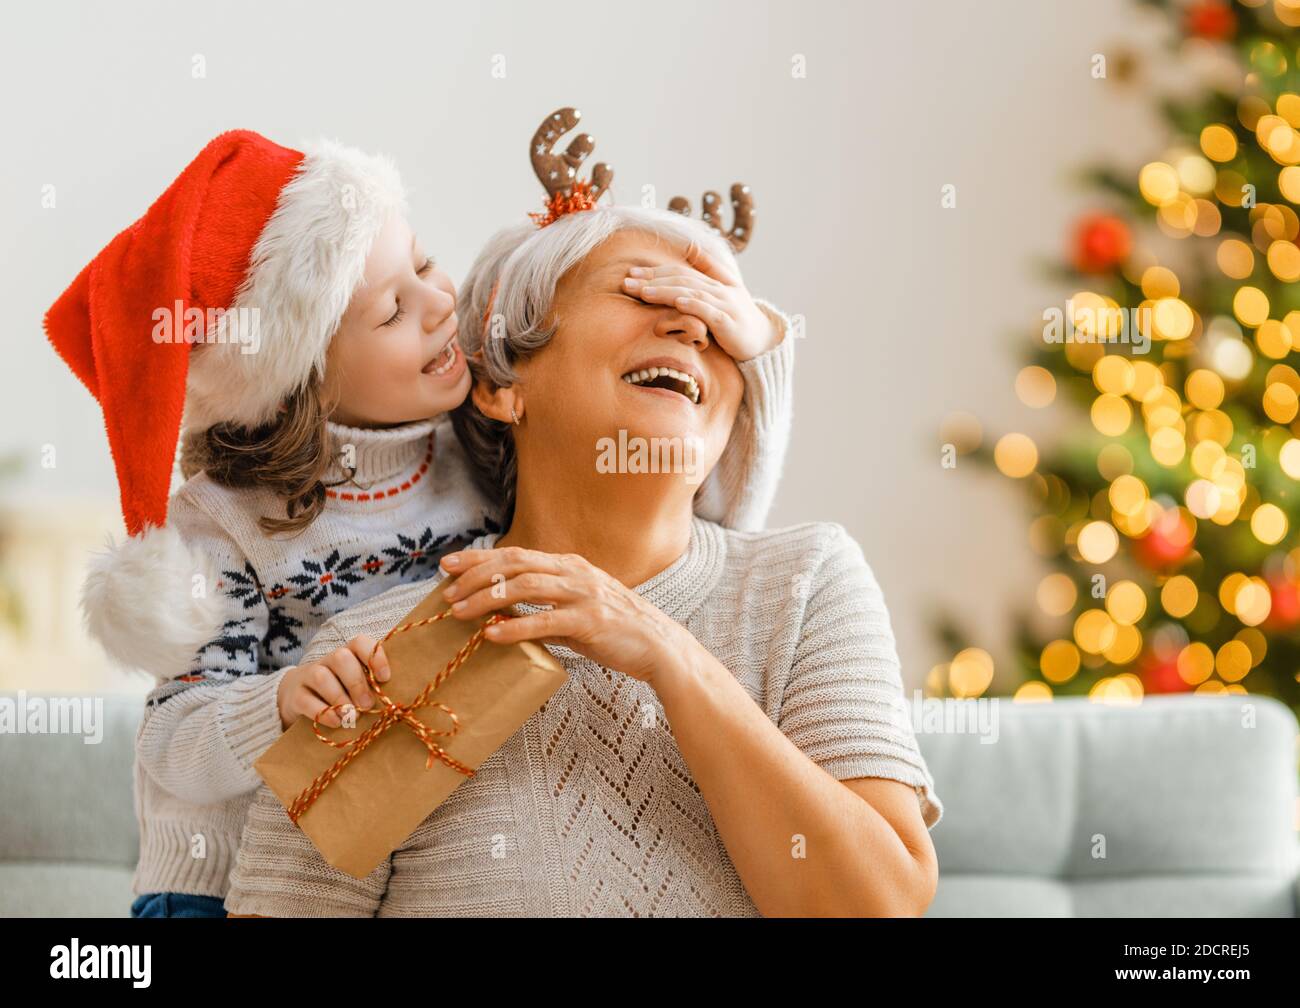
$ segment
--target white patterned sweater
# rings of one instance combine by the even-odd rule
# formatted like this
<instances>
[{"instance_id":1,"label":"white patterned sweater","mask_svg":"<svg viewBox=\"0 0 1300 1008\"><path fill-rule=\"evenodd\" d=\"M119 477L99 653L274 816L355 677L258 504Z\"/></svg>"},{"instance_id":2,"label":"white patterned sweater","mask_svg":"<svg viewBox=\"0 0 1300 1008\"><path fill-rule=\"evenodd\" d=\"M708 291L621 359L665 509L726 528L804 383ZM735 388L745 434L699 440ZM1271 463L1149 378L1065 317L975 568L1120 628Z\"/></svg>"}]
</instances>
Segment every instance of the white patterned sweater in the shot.
<instances>
[{"instance_id":1,"label":"white patterned sweater","mask_svg":"<svg viewBox=\"0 0 1300 1008\"><path fill-rule=\"evenodd\" d=\"M476 488L462 448L446 416L383 430L329 425L336 447L353 446L356 485L332 489L323 513L299 536L268 538L258 525L259 516L284 514L283 504L270 491L226 489L201 473L186 481L169 502L169 523L216 562L221 579L215 590L229 613L220 636L201 649L192 667L150 692L136 744L135 799L142 846L133 882L134 893L165 892L225 896L248 806L260 780L252 764L282 733L275 696L284 670L300 662L302 651L329 617L397 585L428 579L442 556L482 534L500 531L492 505ZM766 521L783 463L791 424L794 335L785 316L764 301L758 303L786 332L780 345L740 365L745 394L725 453L696 496L696 513L736 528L760 528Z\"/></svg>"},{"instance_id":2,"label":"white patterned sweater","mask_svg":"<svg viewBox=\"0 0 1300 1008\"><path fill-rule=\"evenodd\" d=\"M731 860L651 686L599 665L563 646L545 645L569 673L557 692L435 810L398 849L361 881L327 864L268 787L260 788L252 804L226 903L229 913L284 916L754 916L758 913ZM943 811L907 712L892 631L881 591L857 544L838 524L810 523L764 532L735 532L695 517L687 550L676 562L634 590L682 625L737 678L749 696L797 747L837 780L877 776L912 786L926 827L934 827ZM436 579L387 592L328 621L310 651L322 655L359 632L381 637L428 593ZM492 548L496 533L475 540L474 548ZM515 615L541 611L537 605L517 604Z\"/></svg>"}]
</instances>

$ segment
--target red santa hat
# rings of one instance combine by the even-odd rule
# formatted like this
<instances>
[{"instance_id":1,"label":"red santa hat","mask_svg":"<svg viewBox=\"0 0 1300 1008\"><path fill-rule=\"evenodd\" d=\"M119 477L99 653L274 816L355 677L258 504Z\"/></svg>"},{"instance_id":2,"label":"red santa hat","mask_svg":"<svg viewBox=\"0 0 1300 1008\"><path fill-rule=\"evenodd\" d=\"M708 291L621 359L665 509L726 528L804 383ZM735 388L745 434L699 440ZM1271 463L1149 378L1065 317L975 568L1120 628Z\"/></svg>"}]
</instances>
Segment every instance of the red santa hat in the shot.
<instances>
[{"instance_id":1,"label":"red santa hat","mask_svg":"<svg viewBox=\"0 0 1300 1008\"><path fill-rule=\"evenodd\" d=\"M253 428L271 421L286 397L323 372L327 347L362 276L370 246L389 216L406 208L403 186L391 161L323 140L299 152L242 129L221 134L209 143L138 221L119 234L85 267L45 315L45 329L54 348L101 404L129 539L93 563L82 601L91 629L116 659L169 676L179 674L220 625L216 599L194 599L189 587L196 572L212 573L204 557L190 551L166 522L169 490L181 428L200 431L223 421ZM166 610L166 625L142 627L139 621L149 610ZM190 609L159 605L159 599L190 600Z\"/></svg>"}]
</instances>

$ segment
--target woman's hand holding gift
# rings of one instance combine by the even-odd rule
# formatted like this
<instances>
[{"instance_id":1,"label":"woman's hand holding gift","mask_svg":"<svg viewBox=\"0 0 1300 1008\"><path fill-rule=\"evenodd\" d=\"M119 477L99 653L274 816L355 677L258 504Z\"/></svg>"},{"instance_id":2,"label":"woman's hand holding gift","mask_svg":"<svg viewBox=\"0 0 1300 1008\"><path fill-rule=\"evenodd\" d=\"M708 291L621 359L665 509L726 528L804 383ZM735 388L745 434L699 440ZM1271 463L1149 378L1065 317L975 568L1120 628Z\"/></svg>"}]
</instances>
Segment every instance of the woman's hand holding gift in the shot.
<instances>
[{"instance_id":1,"label":"woman's hand holding gift","mask_svg":"<svg viewBox=\"0 0 1300 1008\"><path fill-rule=\"evenodd\" d=\"M682 668L689 655L699 644L687 630L629 588L579 555L547 553L516 547L480 550L466 549L442 558L443 568L457 577L443 595L452 603L452 615L464 620L478 620L520 602L553 607L542 612L515 617L487 628L485 635L491 642L505 644L527 640L565 646L599 664L653 685Z\"/></svg>"},{"instance_id":2,"label":"woman's hand holding gift","mask_svg":"<svg viewBox=\"0 0 1300 1008\"><path fill-rule=\"evenodd\" d=\"M359 712L368 709L375 701L366 679L365 668L373 653L373 667L376 680L381 683L386 682L391 674L387 659L382 649L375 651L376 641L367 635L357 635L345 646L312 664L292 667L286 670L277 689L277 701L283 730L287 730L298 717L318 718L321 726L342 727L341 711L327 708L351 703Z\"/></svg>"},{"instance_id":3,"label":"woman's hand holding gift","mask_svg":"<svg viewBox=\"0 0 1300 1008\"><path fill-rule=\"evenodd\" d=\"M680 312L700 319L724 351L737 361L749 360L777 346L783 335L782 327L760 309L739 278L729 268L693 243L686 251L686 260L696 268L683 270L679 265L629 268L623 287L628 294L650 304L670 305Z\"/></svg>"}]
</instances>

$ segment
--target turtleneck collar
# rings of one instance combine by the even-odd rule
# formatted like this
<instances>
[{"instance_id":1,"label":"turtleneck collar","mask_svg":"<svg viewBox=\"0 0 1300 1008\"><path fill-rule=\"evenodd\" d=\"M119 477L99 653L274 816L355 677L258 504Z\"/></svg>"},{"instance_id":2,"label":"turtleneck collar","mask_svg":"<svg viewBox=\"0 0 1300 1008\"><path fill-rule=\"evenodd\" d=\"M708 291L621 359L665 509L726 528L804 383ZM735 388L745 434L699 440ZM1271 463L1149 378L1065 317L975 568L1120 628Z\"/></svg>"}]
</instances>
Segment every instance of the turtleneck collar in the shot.
<instances>
[{"instance_id":1,"label":"turtleneck collar","mask_svg":"<svg viewBox=\"0 0 1300 1008\"><path fill-rule=\"evenodd\" d=\"M685 623L709 595L722 575L727 550L724 529L693 514L690 538L686 551L668 567L635 587L634 591L679 623ZM468 548L493 549L503 533L489 533L474 540ZM540 607L521 602L514 607L520 615L541 611Z\"/></svg>"},{"instance_id":2,"label":"turtleneck collar","mask_svg":"<svg viewBox=\"0 0 1300 1008\"><path fill-rule=\"evenodd\" d=\"M325 479L327 486L347 478L350 472L340 467L340 463L347 460L355 464L355 472L351 473L352 481L333 488L339 494L383 493L392 484L399 487L414 474L427 472L433 449L433 438L442 418L437 417L389 428L359 428L327 421L327 429L332 441L334 461ZM351 459L345 459L340 453L350 451Z\"/></svg>"}]
</instances>

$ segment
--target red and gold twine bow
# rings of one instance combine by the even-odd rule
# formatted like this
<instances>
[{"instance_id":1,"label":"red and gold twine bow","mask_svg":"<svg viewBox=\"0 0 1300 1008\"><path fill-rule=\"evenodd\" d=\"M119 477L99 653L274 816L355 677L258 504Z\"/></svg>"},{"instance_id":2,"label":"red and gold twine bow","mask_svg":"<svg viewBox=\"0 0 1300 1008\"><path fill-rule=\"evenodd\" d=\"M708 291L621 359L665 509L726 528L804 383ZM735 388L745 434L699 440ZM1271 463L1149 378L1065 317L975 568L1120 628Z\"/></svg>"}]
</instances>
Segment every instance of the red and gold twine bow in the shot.
<instances>
[{"instance_id":1,"label":"red and gold twine bow","mask_svg":"<svg viewBox=\"0 0 1300 1008\"><path fill-rule=\"evenodd\" d=\"M544 202L546 213L529 213L529 217L536 223L539 229L545 227L568 214L593 209L597 206L599 194L592 194L593 182L578 180L573 182L568 191L562 190L551 195Z\"/></svg>"},{"instance_id":2,"label":"red and gold twine bow","mask_svg":"<svg viewBox=\"0 0 1300 1008\"><path fill-rule=\"evenodd\" d=\"M296 824L335 778L378 737L400 721L407 724L429 750L425 769L432 769L435 758L468 777L474 776L474 770L452 757L434 739L439 736L452 737L458 732L460 725L457 715L444 703L430 703L430 697L438 687L476 651L481 644L487 627L511 617L497 612L488 617L434 679L407 705L396 704L381 690L373 674L372 664L379 647L393 636L442 620L452 614L447 610L432 616L395 627L374 648L366 665L367 684L379 699L379 704L359 713L379 713L377 720L355 739L340 741L329 739L321 733L319 719L324 713L350 706L345 703L326 708L313 719L312 728L318 739L328 746L349 750L298 795L288 809L289 818ZM442 731L433 730L413 713L424 706L441 709L451 718L452 728Z\"/></svg>"}]
</instances>

